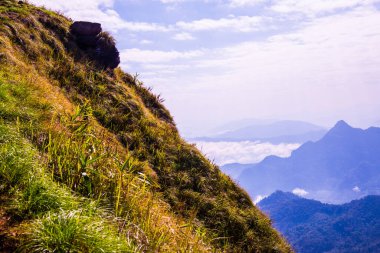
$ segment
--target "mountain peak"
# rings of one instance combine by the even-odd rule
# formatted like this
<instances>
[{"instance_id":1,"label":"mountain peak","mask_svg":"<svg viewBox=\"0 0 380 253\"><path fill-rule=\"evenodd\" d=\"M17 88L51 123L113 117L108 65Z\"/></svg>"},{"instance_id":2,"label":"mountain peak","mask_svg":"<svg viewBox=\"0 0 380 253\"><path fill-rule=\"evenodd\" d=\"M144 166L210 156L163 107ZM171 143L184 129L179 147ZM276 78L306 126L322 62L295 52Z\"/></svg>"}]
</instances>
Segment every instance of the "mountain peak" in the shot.
<instances>
[{"instance_id":1,"label":"mountain peak","mask_svg":"<svg viewBox=\"0 0 380 253\"><path fill-rule=\"evenodd\" d=\"M288 201L296 199L301 199L298 196L290 192L286 192L279 190L277 190L269 196L263 199L260 203L260 204L263 203L270 201L268 202L281 202Z\"/></svg>"},{"instance_id":2,"label":"mountain peak","mask_svg":"<svg viewBox=\"0 0 380 253\"><path fill-rule=\"evenodd\" d=\"M350 128L350 129L352 128L348 123L343 120L341 120L337 122L333 128L333 129L336 128L342 129L345 128Z\"/></svg>"},{"instance_id":3,"label":"mountain peak","mask_svg":"<svg viewBox=\"0 0 380 253\"><path fill-rule=\"evenodd\" d=\"M343 120L340 120L335 124L333 128L331 128L327 135L346 135L346 134L351 132L354 128L352 127L347 123Z\"/></svg>"}]
</instances>

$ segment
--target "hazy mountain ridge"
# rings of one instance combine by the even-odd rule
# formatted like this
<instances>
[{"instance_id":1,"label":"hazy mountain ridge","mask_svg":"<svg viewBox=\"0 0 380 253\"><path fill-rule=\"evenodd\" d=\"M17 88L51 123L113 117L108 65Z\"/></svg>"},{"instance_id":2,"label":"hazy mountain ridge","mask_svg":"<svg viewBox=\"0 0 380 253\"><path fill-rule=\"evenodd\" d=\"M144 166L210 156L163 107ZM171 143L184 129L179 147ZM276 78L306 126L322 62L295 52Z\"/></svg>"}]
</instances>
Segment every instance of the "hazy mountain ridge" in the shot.
<instances>
[{"instance_id":1,"label":"hazy mountain ridge","mask_svg":"<svg viewBox=\"0 0 380 253\"><path fill-rule=\"evenodd\" d=\"M299 121L283 120L285 121L278 121L269 123L255 124L232 130L220 134L194 138L192 140L213 141L258 141L274 143L274 144L281 143L303 143L309 141L315 141L320 139L326 132L324 128L310 123Z\"/></svg>"},{"instance_id":2,"label":"hazy mountain ridge","mask_svg":"<svg viewBox=\"0 0 380 253\"><path fill-rule=\"evenodd\" d=\"M260 202L258 206L272 218L276 227L281 231L299 253L344 252L378 252L380 249L380 196L369 196L341 205L324 204L318 201L301 198L291 193L277 191Z\"/></svg>"},{"instance_id":3,"label":"hazy mountain ridge","mask_svg":"<svg viewBox=\"0 0 380 253\"><path fill-rule=\"evenodd\" d=\"M272 156L268 157L258 164L246 165L241 166L245 168L237 180L253 197L259 195L265 196L270 194L277 190L291 191L295 188L302 188L308 192L308 198L314 198L322 201L340 203L361 197L370 194L376 194L380 193L380 155L380 128L371 127L365 130L351 127L343 121L339 121L322 139L316 142L307 142L293 152L289 158L281 158Z\"/></svg>"}]
</instances>

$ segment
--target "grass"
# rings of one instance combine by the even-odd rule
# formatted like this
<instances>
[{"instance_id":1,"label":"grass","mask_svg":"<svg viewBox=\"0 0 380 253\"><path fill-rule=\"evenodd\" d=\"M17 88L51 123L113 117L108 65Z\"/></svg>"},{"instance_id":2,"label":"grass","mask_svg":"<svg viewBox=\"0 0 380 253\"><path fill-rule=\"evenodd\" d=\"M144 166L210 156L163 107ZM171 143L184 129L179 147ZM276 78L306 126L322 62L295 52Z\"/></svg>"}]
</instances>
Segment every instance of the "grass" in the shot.
<instances>
[{"instance_id":1,"label":"grass","mask_svg":"<svg viewBox=\"0 0 380 253\"><path fill-rule=\"evenodd\" d=\"M56 213L48 213L43 217L34 221L28 229L30 231L29 240L21 248L21 252L107 252L134 252L137 250L128 244L127 240L121 239L116 228L111 226L94 214L87 214L85 210L76 210L74 211L63 211Z\"/></svg>"},{"instance_id":2,"label":"grass","mask_svg":"<svg viewBox=\"0 0 380 253\"><path fill-rule=\"evenodd\" d=\"M270 220L254 207L247 194L236 185L194 147L181 139L170 114L162 104L162 99L154 94L136 78L118 69L113 71L98 69L84 50L79 49L68 32L70 21L61 15L25 3L21 5L14 1L4 0L0 5L0 19L7 21L0 24L0 131L4 132L0 137L0 193L7 201L0 209L5 209L15 223L6 229L8 238L14 228L20 235L16 240L23 250L54 252L112 252L108 245L115 245L118 251L173 252L291 252L290 246L271 228ZM21 7L19 12L1 10ZM24 16L23 12L28 12L28 17Z\"/></svg>"},{"instance_id":3,"label":"grass","mask_svg":"<svg viewBox=\"0 0 380 253\"><path fill-rule=\"evenodd\" d=\"M19 243L19 251L24 252L135 252L136 248L132 243L122 239L118 233L118 227L112 217L108 217L106 212L100 210L88 200L75 196L66 188L54 182L44 174L44 170L35 160L37 153L30 144L18 134L16 129L6 125L0 125L0 142L2 143L0 151L0 161L1 167L0 174L2 195L15 196L9 204L8 212L13 215L27 220L21 227L25 227L24 238Z\"/></svg>"}]
</instances>

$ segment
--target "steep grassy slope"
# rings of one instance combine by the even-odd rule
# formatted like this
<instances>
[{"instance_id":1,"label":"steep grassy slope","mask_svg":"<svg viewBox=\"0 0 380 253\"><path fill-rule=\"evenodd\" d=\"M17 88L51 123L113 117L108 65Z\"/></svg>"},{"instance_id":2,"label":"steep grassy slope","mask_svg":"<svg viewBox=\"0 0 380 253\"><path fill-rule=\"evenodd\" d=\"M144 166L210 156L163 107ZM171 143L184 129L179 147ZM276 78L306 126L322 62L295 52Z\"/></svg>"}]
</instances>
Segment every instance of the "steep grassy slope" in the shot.
<instances>
[{"instance_id":1,"label":"steep grassy slope","mask_svg":"<svg viewBox=\"0 0 380 253\"><path fill-rule=\"evenodd\" d=\"M1 0L0 5L0 161L0 190L1 200L0 241L4 251L12 251L18 248L27 252L91 252L156 252L208 252L216 251L239 252L291 252L290 248L271 226L270 220L253 206L247 194L237 186L193 146L182 140L169 113L160 102L160 98L154 95L139 81L118 69L111 71L98 69L85 52L78 47L69 32L71 21L59 14L21 2L10 0Z\"/></svg>"}]
</instances>

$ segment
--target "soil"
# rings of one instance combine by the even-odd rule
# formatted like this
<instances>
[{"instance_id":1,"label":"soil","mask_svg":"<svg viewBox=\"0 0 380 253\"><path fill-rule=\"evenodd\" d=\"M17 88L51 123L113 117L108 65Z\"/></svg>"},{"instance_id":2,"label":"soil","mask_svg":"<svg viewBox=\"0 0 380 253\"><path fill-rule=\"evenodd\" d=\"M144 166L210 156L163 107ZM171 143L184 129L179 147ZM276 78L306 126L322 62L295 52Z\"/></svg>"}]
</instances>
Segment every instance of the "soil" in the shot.
<instances>
[{"instance_id":1,"label":"soil","mask_svg":"<svg viewBox=\"0 0 380 253\"><path fill-rule=\"evenodd\" d=\"M15 224L13 224L11 216L7 214L6 210L3 205L4 201L4 199L0 198L0 253L10 253L15 252L18 243L16 230L13 229Z\"/></svg>"}]
</instances>

